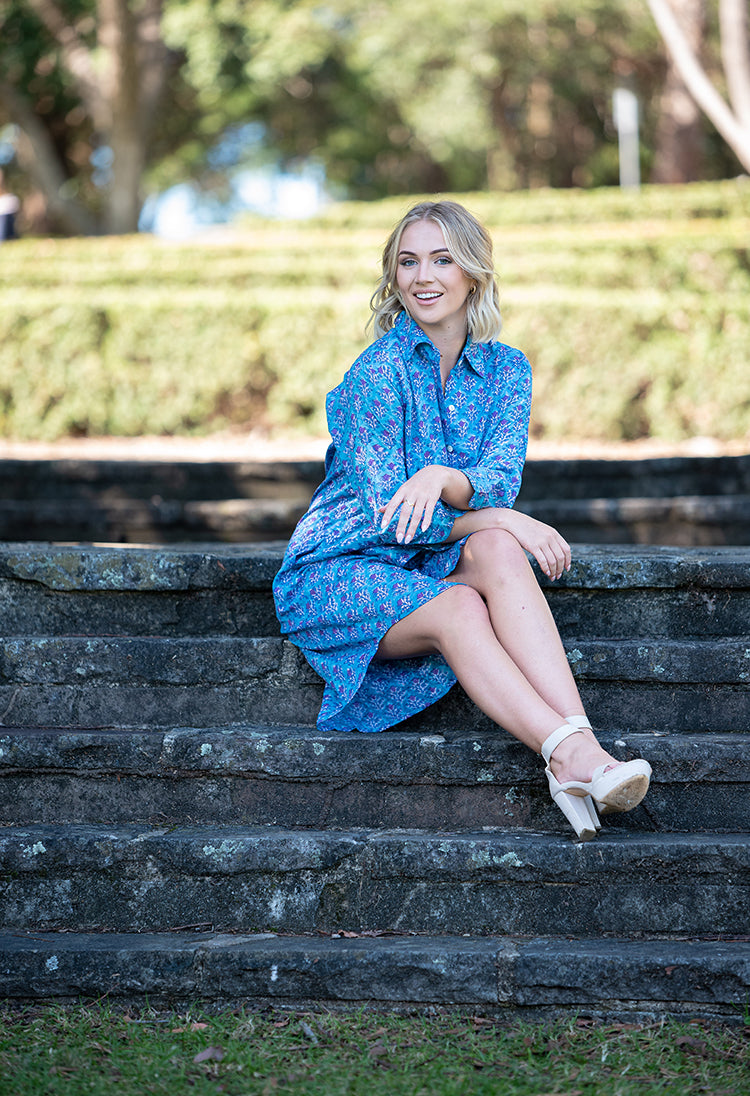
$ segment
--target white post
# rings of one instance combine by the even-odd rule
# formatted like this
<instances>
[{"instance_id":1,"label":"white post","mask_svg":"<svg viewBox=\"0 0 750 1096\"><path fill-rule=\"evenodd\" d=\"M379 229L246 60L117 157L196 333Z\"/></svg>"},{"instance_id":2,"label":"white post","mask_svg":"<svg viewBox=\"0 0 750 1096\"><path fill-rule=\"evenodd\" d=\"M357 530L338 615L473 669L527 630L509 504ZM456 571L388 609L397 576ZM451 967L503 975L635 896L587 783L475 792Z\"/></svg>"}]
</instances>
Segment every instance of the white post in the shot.
<instances>
[{"instance_id":1,"label":"white post","mask_svg":"<svg viewBox=\"0 0 750 1096\"><path fill-rule=\"evenodd\" d=\"M619 174L621 187L640 187L638 100L634 92L628 88L620 86L616 88L613 94L613 114L618 133L619 153Z\"/></svg>"}]
</instances>

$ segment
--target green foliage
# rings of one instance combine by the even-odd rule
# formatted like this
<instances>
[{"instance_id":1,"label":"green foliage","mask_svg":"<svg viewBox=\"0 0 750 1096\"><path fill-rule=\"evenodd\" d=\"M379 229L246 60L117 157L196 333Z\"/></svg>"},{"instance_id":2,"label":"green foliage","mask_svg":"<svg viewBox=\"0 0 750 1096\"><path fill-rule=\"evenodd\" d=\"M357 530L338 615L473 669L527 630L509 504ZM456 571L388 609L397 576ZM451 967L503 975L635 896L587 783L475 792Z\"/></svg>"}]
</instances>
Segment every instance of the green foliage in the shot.
<instances>
[{"instance_id":1,"label":"green foliage","mask_svg":"<svg viewBox=\"0 0 750 1096\"><path fill-rule=\"evenodd\" d=\"M114 1092L152 1096L167 1096L188 1091L198 1095L220 1092L235 1096L527 1096L554 1092L593 1096L649 1096L659 1094L742 1096L746 1091L750 1046L744 1029L672 1022L599 1024L569 1016L552 1023L533 1023L462 1015L399 1016L370 1009L340 1013L223 1011L217 1015L119 1011L101 1005L84 1007L45 1006L4 1012L0 1034L0 1070L12 1083L13 1096L110 1096Z\"/></svg>"},{"instance_id":2,"label":"green foliage","mask_svg":"<svg viewBox=\"0 0 750 1096\"><path fill-rule=\"evenodd\" d=\"M236 238L176 245L142 237L56 241L21 241L0 249L0 429L6 437L48 440L69 435L203 434L229 428L325 433L324 397L367 343L368 301L377 279L380 250L390 228L414 199L334 205L314 221L295 223L248 222ZM649 436L673 441L704 434L725 440L750 437L750 254L750 187L741 181L673 188L644 188L640 193L548 191L509 195L479 194L459 196L493 231L505 322L504 339L527 352L535 371L532 434L549 439L621 440Z\"/></svg>"}]
</instances>

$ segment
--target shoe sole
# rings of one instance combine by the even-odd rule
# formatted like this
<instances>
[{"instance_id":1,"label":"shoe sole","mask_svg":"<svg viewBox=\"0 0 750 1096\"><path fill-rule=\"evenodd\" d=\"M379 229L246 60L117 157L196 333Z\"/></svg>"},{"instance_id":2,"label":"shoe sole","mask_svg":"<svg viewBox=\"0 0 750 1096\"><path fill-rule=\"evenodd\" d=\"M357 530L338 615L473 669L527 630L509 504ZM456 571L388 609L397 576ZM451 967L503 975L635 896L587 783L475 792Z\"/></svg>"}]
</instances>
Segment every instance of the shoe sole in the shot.
<instances>
[{"instance_id":1,"label":"shoe sole","mask_svg":"<svg viewBox=\"0 0 750 1096\"><path fill-rule=\"evenodd\" d=\"M639 804L645 796L649 786L649 777L644 774L635 774L618 785L597 800L602 806L603 813L618 812L626 812L631 810Z\"/></svg>"}]
</instances>

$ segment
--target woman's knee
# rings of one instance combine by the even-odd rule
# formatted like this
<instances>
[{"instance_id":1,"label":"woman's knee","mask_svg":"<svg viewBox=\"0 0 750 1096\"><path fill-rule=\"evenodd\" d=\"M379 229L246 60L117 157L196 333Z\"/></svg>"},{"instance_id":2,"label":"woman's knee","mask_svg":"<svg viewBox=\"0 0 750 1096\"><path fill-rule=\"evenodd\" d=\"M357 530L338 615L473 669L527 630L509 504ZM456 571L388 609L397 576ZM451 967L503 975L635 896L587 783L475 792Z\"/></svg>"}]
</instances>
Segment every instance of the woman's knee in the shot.
<instances>
[{"instance_id":1,"label":"woman's knee","mask_svg":"<svg viewBox=\"0 0 750 1096\"><path fill-rule=\"evenodd\" d=\"M461 584L448 585L434 598L393 625L382 639L378 651L378 658L402 658L443 651L456 636L465 635L482 627L489 619L485 602L478 592L470 586Z\"/></svg>"},{"instance_id":2,"label":"woman's knee","mask_svg":"<svg viewBox=\"0 0 750 1096\"><path fill-rule=\"evenodd\" d=\"M524 550L512 534L502 529L484 529L471 535L464 546L462 564L477 582L480 589L484 580L495 582L512 576L519 566L528 568L528 560Z\"/></svg>"},{"instance_id":3,"label":"woman's knee","mask_svg":"<svg viewBox=\"0 0 750 1096\"><path fill-rule=\"evenodd\" d=\"M474 635L485 626L489 625L489 615L485 600L475 588L466 584L450 585L432 604L436 610L433 616L434 640L439 649L443 648L447 641L454 641L457 637Z\"/></svg>"}]
</instances>

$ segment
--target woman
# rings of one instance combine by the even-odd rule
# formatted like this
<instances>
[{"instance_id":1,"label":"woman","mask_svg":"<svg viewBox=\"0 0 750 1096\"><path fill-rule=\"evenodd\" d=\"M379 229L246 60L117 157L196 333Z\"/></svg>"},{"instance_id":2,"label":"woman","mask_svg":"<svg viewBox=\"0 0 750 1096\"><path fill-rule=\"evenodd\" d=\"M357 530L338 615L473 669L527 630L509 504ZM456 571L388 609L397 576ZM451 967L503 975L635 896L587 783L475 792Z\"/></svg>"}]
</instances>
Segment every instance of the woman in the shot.
<instances>
[{"instance_id":1,"label":"woman","mask_svg":"<svg viewBox=\"0 0 750 1096\"><path fill-rule=\"evenodd\" d=\"M391 234L383 253L383 275L371 302L376 338L326 399L331 442L326 458L326 476L292 537L273 588L281 627L326 682L318 724L322 729L380 731L427 707L458 681L481 710L544 758L551 793L581 841L594 837L599 824L596 810L630 810L646 795L651 769L644 760L619 763L598 744L585 713L558 632L527 557L529 552L553 582L571 565L570 547L556 530L511 508L519 488L526 448L531 394L530 365L523 354L496 341L501 323L490 236L469 212L453 201L415 205Z\"/></svg>"}]
</instances>

